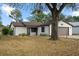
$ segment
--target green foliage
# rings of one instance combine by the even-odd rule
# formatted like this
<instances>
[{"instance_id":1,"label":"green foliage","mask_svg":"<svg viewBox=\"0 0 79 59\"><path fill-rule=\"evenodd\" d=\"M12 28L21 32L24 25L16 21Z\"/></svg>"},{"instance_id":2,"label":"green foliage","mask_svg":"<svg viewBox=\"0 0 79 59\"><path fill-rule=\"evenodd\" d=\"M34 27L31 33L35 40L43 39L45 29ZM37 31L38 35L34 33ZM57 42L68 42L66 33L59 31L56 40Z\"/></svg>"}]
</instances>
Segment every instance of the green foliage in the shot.
<instances>
[{"instance_id":1,"label":"green foliage","mask_svg":"<svg viewBox=\"0 0 79 59\"><path fill-rule=\"evenodd\" d=\"M9 30L10 29L6 27L2 29L2 34L4 35L8 35Z\"/></svg>"},{"instance_id":2,"label":"green foliage","mask_svg":"<svg viewBox=\"0 0 79 59\"><path fill-rule=\"evenodd\" d=\"M2 24L2 20L0 18L0 26L4 26Z\"/></svg>"},{"instance_id":3,"label":"green foliage","mask_svg":"<svg viewBox=\"0 0 79 59\"><path fill-rule=\"evenodd\" d=\"M5 35L13 35L13 30L10 29L6 27L5 26L2 30L2 34Z\"/></svg>"},{"instance_id":4,"label":"green foliage","mask_svg":"<svg viewBox=\"0 0 79 59\"><path fill-rule=\"evenodd\" d=\"M20 10L16 9L15 9L13 10L12 10L10 15L8 16L10 17L17 21L20 20L22 20L22 16Z\"/></svg>"},{"instance_id":5,"label":"green foliage","mask_svg":"<svg viewBox=\"0 0 79 59\"><path fill-rule=\"evenodd\" d=\"M72 16L67 16L64 20L64 21L69 22L73 22L74 20Z\"/></svg>"},{"instance_id":6,"label":"green foliage","mask_svg":"<svg viewBox=\"0 0 79 59\"><path fill-rule=\"evenodd\" d=\"M42 23L46 21L47 15L45 14L40 10L35 10L32 12L32 16L30 17L29 18L30 21L42 22Z\"/></svg>"},{"instance_id":7,"label":"green foliage","mask_svg":"<svg viewBox=\"0 0 79 59\"><path fill-rule=\"evenodd\" d=\"M0 22L0 26L2 26L2 22Z\"/></svg>"},{"instance_id":8,"label":"green foliage","mask_svg":"<svg viewBox=\"0 0 79 59\"><path fill-rule=\"evenodd\" d=\"M79 16L73 16L74 21L78 21L79 23Z\"/></svg>"},{"instance_id":9,"label":"green foliage","mask_svg":"<svg viewBox=\"0 0 79 59\"><path fill-rule=\"evenodd\" d=\"M69 22L79 22L79 16L67 16L64 20L64 21Z\"/></svg>"},{"instance_id":10,"label":"green foliage","mask_svg":"<svg viewBox=\"0 0 79 59\"><path fill-rule=\"evenodd\" d=\"M11 29L9 29L9 35L13 35L13 30Z\"/></svg>"}]
</instances>

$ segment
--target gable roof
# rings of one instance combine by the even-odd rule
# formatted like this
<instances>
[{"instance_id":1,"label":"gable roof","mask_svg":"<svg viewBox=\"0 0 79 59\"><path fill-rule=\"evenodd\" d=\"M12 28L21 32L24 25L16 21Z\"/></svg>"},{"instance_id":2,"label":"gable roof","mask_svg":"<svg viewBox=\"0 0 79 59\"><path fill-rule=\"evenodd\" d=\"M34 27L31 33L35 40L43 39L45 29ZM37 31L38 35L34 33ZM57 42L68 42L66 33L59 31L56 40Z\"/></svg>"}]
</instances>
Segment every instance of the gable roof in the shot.
<instances>
[{"instance_id":1,"label":"gable roof","mask_svg":"<svg viewBox=\"0 0 79 59\"><path fill-rule=\"evenodd\" d=\"M12 22L11 25L12 23L14 27L35 27L44 26L48 26L52 23L48 22L46 23L36 22ZM63 21L64 22L71 26L72 26L70 23Z\"/></svg>"},{"instance_id":2,"label":"gable roof","mask_svg":"<svg viewBox=\"0 0 79 59\"><path fill-rule=\"evenodd\" d=\"M11 25L12 23L14 27L36 27L44 24L40 22L12 22Z\"/></svg>"},{"instance_id":3,"label":"gable roof","mask_svg":"<svg viewBox=\"0 0 79 59\"><path fill-rule=\"evenodd\" d=\"M68 25L73 26L73 25L68 22L67 22L63 20L63 22L67 23Z\"/></svg>"}]
</instances>

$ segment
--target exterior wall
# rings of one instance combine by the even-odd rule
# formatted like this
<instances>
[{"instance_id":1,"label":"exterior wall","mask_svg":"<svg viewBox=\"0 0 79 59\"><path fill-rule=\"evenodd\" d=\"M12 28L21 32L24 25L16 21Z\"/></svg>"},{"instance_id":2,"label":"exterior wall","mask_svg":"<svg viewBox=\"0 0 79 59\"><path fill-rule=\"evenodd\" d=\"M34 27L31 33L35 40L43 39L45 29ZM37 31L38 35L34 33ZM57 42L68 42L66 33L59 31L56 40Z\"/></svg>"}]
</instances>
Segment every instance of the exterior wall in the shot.
<instances>
[{"instance_id":1,"label":"exterior wall","mask_svg":"<svg viewBox=\"0 0 79 59\"><path fill-rule=\"evenodd\" d=\"M72 26L71 26L68 24L62 21L59 21L58 26L59 27L69 27L69 35L72 35Z\"/></svg>"},{"instance_id":2,"label":"exterior wall","mask_svg":"<svg viewBox=\"0 0 79 59\"><path fill-rule=\"evenodd\" d=\"M41 33L41 27L38 27L38 35L42 34Z\"/></svg>"},{"instance_id":3,"label":"exterior wall","mask_svg":"<svg viewBox=\"0 0 79 59\"><path fill-rule=\"evenodd\" d=\"M59 21L58 26L59 27L68 27L69 29L69 35L72 35L72 26L62 21ZM51 34L51 23L50 25L50 36Z\"/></svg>"},{"instance_id":4,"label":"exterior wall","mask_svg":"<svg viewBox=\"0 0 79 59\"><path fill-rule=\"evenodd\" d=\"M76 34L79 35L79 27L72 27L72 34Z\"/></svg>"},{"instance_id":5,"label":"exterior wall","mask_svg":"<svg viewBox=\"0 0 79 59\"><path fill-rule=\"evenodd\" d=\"M27 28L23 27L15 27L14 30L14 35L18 35L23 33L27 34Z\"/></svg>"},{"instance_id":6,"label":"exterior wall","mask_svg":"<svg viewBox=\"0 0 79 59\"><path fill-rule=\"evenodd\" d=\"M15 27L13 25L12 23L10 28L13 30L13 34L15 35Z\"/></svg>"},{"instance_id":7,"label":"exterior wall","mask_svg":"<svg viewBox=\"0 0 79 59\"><path fill-rule=\"evenodd\" d=\"M13 30L15 28L12 23L11 28Z\"/></svg>"},{"instance_id":8,"label":"exterior wall","mask_svg":"<svg viewBox=\"0 0 79 59\"><path fill-rule=\"evenodd\" d=\"M72 27L72 26L62 21L59 21L58 23L58 27Z\"/></svg>"},{"instance_id":9,"label":"exterior wall","mask_svg":"<svg viewBox=\"0 0 79 59\"><path fill-rule=\"evenodd\" d=\"M50 30L49 26L43 26L45 27L45 31L43 32L41 31L41 27L38 27L38 35L42 34L49 35L50 35Z\"/></svg>"}]
</instances>

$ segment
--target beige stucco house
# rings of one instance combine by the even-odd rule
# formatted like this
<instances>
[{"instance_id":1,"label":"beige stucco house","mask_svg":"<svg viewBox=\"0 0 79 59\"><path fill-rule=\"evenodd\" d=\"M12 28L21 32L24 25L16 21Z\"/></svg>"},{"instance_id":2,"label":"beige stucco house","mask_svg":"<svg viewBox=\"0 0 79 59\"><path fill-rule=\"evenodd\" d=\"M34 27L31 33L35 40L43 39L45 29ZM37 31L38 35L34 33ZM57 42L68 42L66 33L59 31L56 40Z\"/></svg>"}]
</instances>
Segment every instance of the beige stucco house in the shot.
<instances>
[{"instance_id":1,"label":"beige stucco house","mask_svg":"<svg viewBox=\"0 0 79 59\"><path fill-rule=\"evenodd\" d=\"M46 23L34 22L13 22L10 24L10 28L13 29L14 33L14 35L18 35L24 33L30 35L51 35L51 24L50 23ZM68 23L63 21L59 21L58 24L58 35L64 36L62 35L72 35L72 25Z\"/></svg>"}]
</instances>

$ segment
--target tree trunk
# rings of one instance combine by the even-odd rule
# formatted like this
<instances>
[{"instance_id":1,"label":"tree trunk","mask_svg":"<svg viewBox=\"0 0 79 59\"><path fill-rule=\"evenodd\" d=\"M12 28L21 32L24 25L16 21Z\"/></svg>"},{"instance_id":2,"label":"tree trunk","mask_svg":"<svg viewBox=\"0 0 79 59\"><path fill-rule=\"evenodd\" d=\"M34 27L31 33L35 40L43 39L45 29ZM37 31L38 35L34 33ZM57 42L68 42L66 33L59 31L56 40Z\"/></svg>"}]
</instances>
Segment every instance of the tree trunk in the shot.
<instances>
[{"instance_id":1,"label":"tree trunk","mask_svg":"<svg viewBox=\"0 0 79 59\"><path fill-rule=\"evenodd\" d=\"M54 10L52 13L52 21L51 25L52 23L51 30L51 39L53 40L57 40L58 38L58 23L59 15L57 10Z\"/></svg>"}]
</instances>

